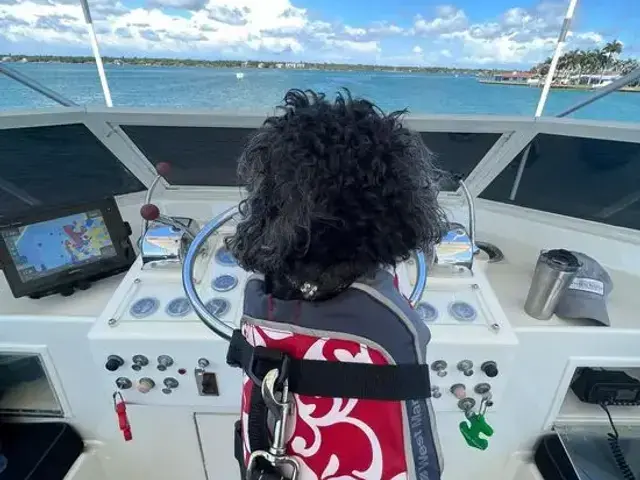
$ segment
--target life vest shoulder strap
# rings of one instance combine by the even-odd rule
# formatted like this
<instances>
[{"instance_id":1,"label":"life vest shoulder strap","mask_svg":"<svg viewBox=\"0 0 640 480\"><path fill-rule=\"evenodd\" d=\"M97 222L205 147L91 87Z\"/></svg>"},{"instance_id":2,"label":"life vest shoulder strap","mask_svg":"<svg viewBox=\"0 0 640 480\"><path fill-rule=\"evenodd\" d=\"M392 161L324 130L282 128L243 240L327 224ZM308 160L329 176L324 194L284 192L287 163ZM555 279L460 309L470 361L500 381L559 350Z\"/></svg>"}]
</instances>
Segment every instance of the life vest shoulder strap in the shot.
<instances>
[{"instance_id":1,"label":"life vest shoulder strap","mask_svg":"<svg viewBox=\"0 0 640 480\"><path fill-rule=\"evenodd\" d=\"M241 330L234 330L227 355L227 362L230 366L242 368L255 385L261 385L264 377L271 369L278 368L280 375L279 381L287 380L289 391L302 395L336 398L346 398L393 401L399 401L430 398L432 393L429 378L429 366L425 364L374 365L365 363L336 362L293 358L279 350L260 346L253 347L242 334Z\"/></svg>"}]
</instances>

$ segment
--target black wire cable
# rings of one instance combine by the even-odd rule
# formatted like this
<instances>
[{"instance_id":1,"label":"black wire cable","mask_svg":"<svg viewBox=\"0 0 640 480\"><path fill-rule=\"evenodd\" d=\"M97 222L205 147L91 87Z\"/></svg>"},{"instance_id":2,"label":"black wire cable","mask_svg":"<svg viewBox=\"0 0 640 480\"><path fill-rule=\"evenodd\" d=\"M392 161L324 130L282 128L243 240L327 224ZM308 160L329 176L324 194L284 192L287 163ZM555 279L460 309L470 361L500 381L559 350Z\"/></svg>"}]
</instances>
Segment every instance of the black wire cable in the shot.
<instances>
[{"instance_id":1,"label":"black wire cable","mask_svg":"<svg viewBox=\"0 0 640 480\"><path fill-rule=\"evenodd\" d=\"M608 444L616 464L623 476L624 480L637 480L631 469L626 461L624 453L619 442L619 434L615 425L608 407L606 403L600 403L601 408L604 410L608 418L613 433L608 433L607 438Z\"/></svg>"}]
</instances>

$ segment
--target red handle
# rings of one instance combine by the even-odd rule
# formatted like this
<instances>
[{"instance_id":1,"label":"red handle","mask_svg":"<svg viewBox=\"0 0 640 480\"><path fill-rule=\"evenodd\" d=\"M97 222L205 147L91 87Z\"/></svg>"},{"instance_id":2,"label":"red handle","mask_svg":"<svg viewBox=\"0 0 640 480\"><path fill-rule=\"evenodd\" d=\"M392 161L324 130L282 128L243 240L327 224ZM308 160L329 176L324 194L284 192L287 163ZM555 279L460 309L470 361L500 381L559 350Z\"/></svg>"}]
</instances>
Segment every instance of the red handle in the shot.
<instances>
[{"instance_id":1,"label":"red handle","mask_svg":"<svg viewBox=\"0 0 640 480\"><path fill-rule=\"evenodd\" d=\"M115 408L118 418L119 428L122 432L125 441L130 441L132 438L131 428L129 423L127 414L126 409L126 403L122 402L117 403Z\"/></svg>"}]
</instances>

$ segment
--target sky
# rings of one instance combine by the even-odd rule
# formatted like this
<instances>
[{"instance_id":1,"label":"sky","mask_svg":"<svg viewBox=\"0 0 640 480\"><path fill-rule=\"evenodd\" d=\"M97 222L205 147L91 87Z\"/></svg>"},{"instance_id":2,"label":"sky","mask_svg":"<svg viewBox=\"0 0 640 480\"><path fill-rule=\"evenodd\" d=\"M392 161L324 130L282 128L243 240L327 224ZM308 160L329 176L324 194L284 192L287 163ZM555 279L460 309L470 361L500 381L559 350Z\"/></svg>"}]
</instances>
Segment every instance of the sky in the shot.
<instances>
[{"instance_id":1,"label":"sky","mask_svg":"<svg viewBox=\"0 0 640 480\"><path fill-rule=\"evenodd\" d=\"M452 0L448 3L440 1L419 0L88 0L102 55L222 59L334 62L397 65L528 68L552 54L569 0ZM91 55L90 43L79 0L0 0L0 54L44 54ZM598 48L616 38L624 44L625 55L640 54L635 26L640 25L640 2L636 0L579 0L567 48Z\"/></svg>"}]
</instances>

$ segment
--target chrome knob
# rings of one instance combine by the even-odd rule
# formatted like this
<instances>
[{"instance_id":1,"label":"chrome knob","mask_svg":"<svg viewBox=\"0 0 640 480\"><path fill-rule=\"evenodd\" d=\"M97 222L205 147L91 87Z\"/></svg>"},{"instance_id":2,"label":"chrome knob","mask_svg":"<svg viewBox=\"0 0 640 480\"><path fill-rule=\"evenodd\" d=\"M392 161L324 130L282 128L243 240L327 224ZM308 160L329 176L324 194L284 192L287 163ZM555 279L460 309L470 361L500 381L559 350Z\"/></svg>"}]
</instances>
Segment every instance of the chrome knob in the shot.
<instances>
[{"instance_id":1,"label":"chrome knob","mask_svg":"<svg viewBox=\"0 0 640 480\"><path fill-rule=\"evenodd\" d=\"M200 368L205 368L209 366L210 364L209 360L205 358L200 358L197 363Z\"/></svg>"},{"instance_id":2,"label":"chrome knob","mask_svg":"<svg viewBox=\"0 0 640 480\"><path fill-rule=\"evenodd\" d=\"M466 359L461 361L457 363L457 369L462 372L465 376L472 376L474 372L473 371L473 362L470 360Z\"/></svg>"},{"instance_id":3,"label":"chrome knob","mask_svg":"<svg viewBox=\"0 0 640 480\"><path fill-rule=\"evenodd\" d=\"M124 360L120 357L116 355L109 355L106 362L105 367L108 371L114 372L115 371L123 365L124 365Z\"/></svg>"},{"instance_id":4,"label":"chrome knob","mask_svg":"<svg viewBox=\"0 0 640 480\"><path fill-rule=\"evenodd\" d=\"M166 355L160 355L157 360L158 364L157 368L161 371L165 371L166 369L170 367L174 364L174 360L170 356Z\"/></svg>"},{"instance_id":5,"label":"chrome knob","mask_svg":"<svg viewBox=\"0 0 640 480\"><path fill-rule=\"evenodd\" d=\"M179 384L178 380L172 377L166 377L163 382L166 388L173 389L178 388Z\"/></svg>"},{"instance_id":6,"label":"chrome knob","mask_svg":"<svg viewBox=\"0 0 640 480\"><path fill-rule=\"evenodd\" d=\"M466 397L466 386L462 384L455 384L450 387L450 391L456 398L460 400Z\"/></svg>"},{"instance_id":7,"label":"chrome knob","mask_svg":"<svg viewBox=\"0 0 640 480\"><path fill-rule=\"evenodd\" d=\"M439 387L437 386L432 386L431 391L431 393L432 397L437 399L441 397L442 395L442 394Z\"/></svg>"},{"instance_id":8,"label":"chrome knob","mask_svg":"<svg viewBox=\"0 0 640 480\"><path fill-rule=\"evenodd\" d=\"M436 360L431 364L431 368L439 377L443 377L447 375L447 371L446 370L447 366L448 366L446 361L442 360Z\"/></svg>"},{"instance_id":9,"label":"chrome knob","mask_svg":"<svg viewBox=\"0 0 640 480\"><path fill-rule=\"evenodd\" d=\"M474 392L479 395L484 395L491 391L491 385L487 383L478 383L474 388Z\"/></svg>"},{"instance_id":10,"label":"chrome knob","mask_svg":"<svg viewBox=\"0 0 640 480\"><path fill-rule=\"evenodd\" d=\"M155 382L150 378L145 377L139 380L137 386L137 390L141 393L145 394L155 387Z\"/></svg>"},{"instance_id":11,"label":"chrome knob","mask_svg":"<svg viewBox=\"0 0 640 480\"><path fill-rule=\"evenodd\" d=\"M146 366L150 363L147 357L143 355L134 355L132 359L132 369L136 371L140 371L142 367Z\"/></svg>"},{"instance_id":12,"label":"chrome knob","mask_svg":"<svg viewBox=\"0 0 640 480\"><path fill-rule=\"evenodd\" d=\"M463 411L467 412L472 410L476 403L476 402L473 398L465 397L467 398L460 399L458 403L458 408Z\"/></svg>"},{"instance_id":13,"label":"chrome knob","mask_svg":"<svg viewBox=\"0 0 640 480\"><path fill-rule=\"evenodd\" d=\"M118 377L115 382L118 389L124 390L132 388L132 384L131 380L125 377Z\"/></svg>"}]
</instances>

